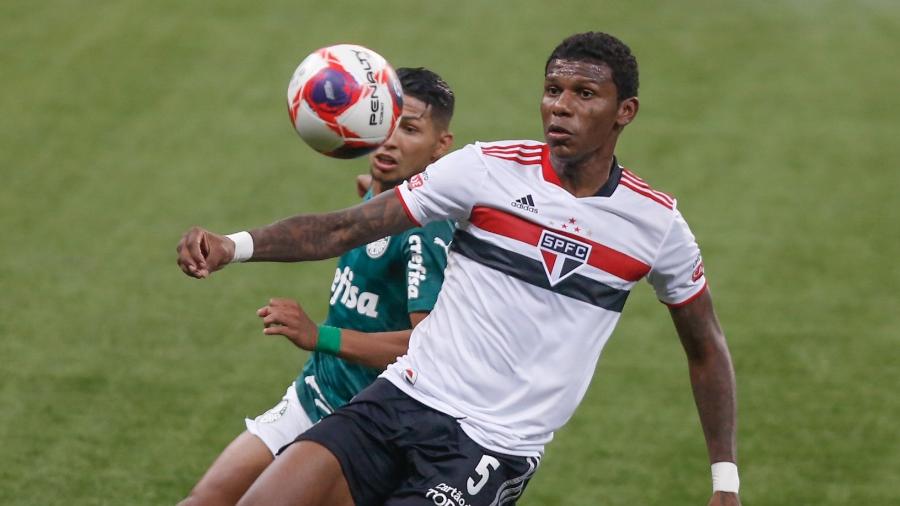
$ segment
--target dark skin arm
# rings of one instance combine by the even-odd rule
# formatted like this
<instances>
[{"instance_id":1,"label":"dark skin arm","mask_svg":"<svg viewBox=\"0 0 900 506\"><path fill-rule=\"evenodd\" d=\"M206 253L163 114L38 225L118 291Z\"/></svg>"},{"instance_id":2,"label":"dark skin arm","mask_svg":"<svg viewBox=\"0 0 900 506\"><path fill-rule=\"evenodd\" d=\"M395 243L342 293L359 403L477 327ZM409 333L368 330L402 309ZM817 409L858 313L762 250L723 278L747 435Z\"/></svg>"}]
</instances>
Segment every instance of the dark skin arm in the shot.
<instances>
[{"instance_id":1,"label":"dark skin arm","mask_svg":"<svg viewBox=\"0 0 900 506\"><path fill-rule=\"evenodd\" d=\"M377 369L384 369L407 351L409 340L412 330L390 332L368 333L347 329L341 329L341 344L339 357L343 359ZM263 333L269 335L283 335L298 347L308 351L314 351L318 338L318 327L307 315L299 303L290 299L271 299L268 304L257 311L257 316L263 319L264 328ZM428 312L412 312L409 316L413 328L427 316Z\"/></svg>"},{"instance_id":2,"label":"dark skin arm","mask_svg":"<svg viewBox=\"0 0 900 506\"><path fill-rule=\"evenodd\" d=\"M709 290L705 290L698 298L683 306L670 309L670 313L687 357L693 393L707 445L710 462L736 462L736 393L734 372L726 340L714 310ZM708 506L740 506L740 500L736 493L715 492Z\"/></svg>"},{"instance_id":3,"label":"dark skin arm","mask_svg":"<svg viewBox=\"0 0 900 506\"><path fill-rule=\"evenodd\" d=\"M250 230L255 245L251 261L291 262L332 258L360 245L401 232L416 225L408 217L398 197L392 192L384 192L364 203L339 211L322 214L299 215L281 220L265 227ZM234 243L226 237L198 227L192 227L183 236L177 247L178 257L177 263L184 273L194 278L204 278L228 264L234 256Z\"/></svg>"}]
</instances>

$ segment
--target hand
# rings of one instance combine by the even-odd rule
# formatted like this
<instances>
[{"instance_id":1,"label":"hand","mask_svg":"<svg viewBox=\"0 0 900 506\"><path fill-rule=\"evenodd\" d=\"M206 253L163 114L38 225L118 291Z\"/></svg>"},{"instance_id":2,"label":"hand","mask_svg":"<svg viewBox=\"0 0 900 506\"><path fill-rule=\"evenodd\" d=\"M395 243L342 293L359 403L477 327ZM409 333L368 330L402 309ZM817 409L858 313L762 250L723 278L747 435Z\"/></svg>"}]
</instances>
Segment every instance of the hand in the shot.
<instances>
[{"instance_id":1,"label":"hand","mask_svg":"<svg viewBox=\"0 0 900 506\"><path fill-rule=\"evenodd\" d=\"M356 176L356 186L359 197L364 197L367 192L372 184L372 176L369 174L361 174Z\"/></svg>"},{"instance_id":2,"label":"hand","mask_svg":"<svg viewBox=\"0 0 900 506\"><path fill-rule=\"evenodd\" d=\"M318 339L318 327L307 315L298 302L290 299L270 299L269 304L259 309L256 314L263 319L264 328L263 333L269 335L282 335L286 337L296 345L302 349L310 351L314 350Z\"/></svg>"},{"instance_id":3,"label":"hand","mask_svg":"<svg viewBox=\"0 0 900 506\"><path fill-rule=\"evenodd\" d=\"M730 492L724 492L718 491L713 493L713 495L708 504L708 506L740 506L740 500L738 494Z\"/></svg>"},{"instance_id":4,"label":"hand","mask_svg":"<svg viewBox=\"0 0 900 506\"><path fill-rule=\"evenodd\" d=\"M211 273L227 265L234 258L234 242L228 238L198 227L192 227L182 237L176 249L178 255L177 264L186 275L196 278L206 278Z\"/></svg>"}]
</instances>

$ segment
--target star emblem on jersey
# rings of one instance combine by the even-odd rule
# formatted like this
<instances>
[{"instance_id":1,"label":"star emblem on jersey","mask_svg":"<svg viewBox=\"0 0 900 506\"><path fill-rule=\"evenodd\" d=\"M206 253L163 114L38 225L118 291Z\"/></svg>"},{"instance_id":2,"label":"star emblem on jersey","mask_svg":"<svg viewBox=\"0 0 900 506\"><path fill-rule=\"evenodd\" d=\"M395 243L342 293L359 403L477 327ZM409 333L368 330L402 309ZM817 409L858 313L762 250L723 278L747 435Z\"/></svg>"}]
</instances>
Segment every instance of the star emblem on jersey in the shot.
<instances>
[{"instance_id":1,"label":"star emblem on jersey","mask_svg":"<svg viewBox=\"0 0 900 506\"><path fill-rule=\"evenodd\" d=\"M548 230L543 230L538 245L541 254L544 268L551 286L554 286L571 275L587 262L591 252L592 246L572 238L561 235Z\"/></svg>"}]
</instances>

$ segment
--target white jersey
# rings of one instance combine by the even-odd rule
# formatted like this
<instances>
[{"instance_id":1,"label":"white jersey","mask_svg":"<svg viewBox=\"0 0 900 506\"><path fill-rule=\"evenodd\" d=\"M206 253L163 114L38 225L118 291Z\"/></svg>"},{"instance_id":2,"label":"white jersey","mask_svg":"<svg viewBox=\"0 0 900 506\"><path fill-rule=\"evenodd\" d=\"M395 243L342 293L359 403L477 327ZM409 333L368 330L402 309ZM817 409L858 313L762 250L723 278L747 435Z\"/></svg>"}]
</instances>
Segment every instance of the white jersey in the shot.
<instances>
[{"instance_id":1,"label":"white jersey","mask_svg":"<svg viewBox=\"0 0 900 506\"><path fill-rule=\"evenodd\" d=\"M464 432L483 447L506 454L529 456L540 454L557 429L567 422L586 392L600 354L618 320L631 288L646 275L662 303L683 305L702 293L706 285L699 249L673 198L652 188L614 161L609 180L594 197L577 198L562 188L549 162L547 145L532 140L473 144L446 156L395 189L412 220L422 224L447 219L458 220L442 290L432 314L413 330L408 352L381 375L416 400L459 419Z\"/></svg>"}]
</instances>

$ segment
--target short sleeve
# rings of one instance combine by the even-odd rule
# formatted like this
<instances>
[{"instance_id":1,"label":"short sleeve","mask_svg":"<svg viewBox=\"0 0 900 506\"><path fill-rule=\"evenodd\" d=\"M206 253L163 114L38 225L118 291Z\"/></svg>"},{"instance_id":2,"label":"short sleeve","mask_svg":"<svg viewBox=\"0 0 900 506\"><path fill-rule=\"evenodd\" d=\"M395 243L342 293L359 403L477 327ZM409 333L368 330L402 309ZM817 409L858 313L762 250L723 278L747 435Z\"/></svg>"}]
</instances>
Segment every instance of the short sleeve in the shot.
<instances>
[{"instance_id":1,"label":"short sleeve","mask_svg":"<svg viewBox=\"0 0 900 506\"><path fill-rule=\"evenodd\" d=\"M433 221L450 219L456 221L467 218L475 204L477 190L486 173L487 168L473 145L469 145L438 160L421 172L395 188L398 195L410 219L421 226Z\"/></svg>"},{"instance_id":2,"label":"short sleeve","mask_svg":"<svg viewBox=\"0 0 900 506\"><path fill-rule=\"evenodd\" d=\"M702 293L706 287L706 280L701 253L694 236L680 212L676 208L674 219L672 224L648 276L648 280L653 287L659 300L667 305L675 307L687 304Z\"/></svg>"},{"instance_id":3,"label":"short sleeve","mask_svg":"<svg viewBox=\"0 0 900 506\"><path fill-rule=\"evenodd\" d=\"M402 248L403 254L406 261L407 297L407 312L427 312L433 309L444 280L444 269L446 268L448 251L454 229L452 222L445 221L431 223L425 227L412 230L407 235Z\"/></svg>"}]
</instances>

